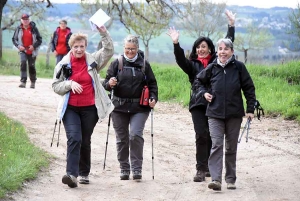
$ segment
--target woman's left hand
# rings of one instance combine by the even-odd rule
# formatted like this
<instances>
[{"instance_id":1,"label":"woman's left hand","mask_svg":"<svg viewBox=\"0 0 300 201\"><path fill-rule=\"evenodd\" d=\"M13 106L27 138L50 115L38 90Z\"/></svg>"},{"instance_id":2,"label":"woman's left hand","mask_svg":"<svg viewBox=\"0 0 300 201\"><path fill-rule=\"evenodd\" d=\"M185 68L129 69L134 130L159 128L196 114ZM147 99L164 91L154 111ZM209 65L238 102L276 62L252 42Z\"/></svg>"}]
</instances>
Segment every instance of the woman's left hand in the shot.
<instances>
[{"instance_id":1,"label":"woman's left hand","mask_svg":"<svg viewBox=\"0 0 300 201\"><path fill-rule=\"evenodd\" d=\"M107 31L106 27L103 25L99 27L97 27L97 28L100 33L106 33Z\"/></svg>"},{"instance_id":2,"label":"woman's left hand","mask_svg":"<svg viewBox=\"0 0 300 201\"><path fill-rule=\"evenodd\" d=\"M225 13L229 21L230 26L234 26L235 22L235 17L236 13L233 14L232 11L226 10L226 12Z\"/></svg>"},{"instance_id":3,"label":"woman's left hand","mask_svg":"<svg viewBox=\"0 0 300 201\"><path fill-rule=\"evenodd\" d=\"M154 108L156 104L156 103L155 99L149 99L149 106L152 108Z\"/></svg>"}]
</instances>

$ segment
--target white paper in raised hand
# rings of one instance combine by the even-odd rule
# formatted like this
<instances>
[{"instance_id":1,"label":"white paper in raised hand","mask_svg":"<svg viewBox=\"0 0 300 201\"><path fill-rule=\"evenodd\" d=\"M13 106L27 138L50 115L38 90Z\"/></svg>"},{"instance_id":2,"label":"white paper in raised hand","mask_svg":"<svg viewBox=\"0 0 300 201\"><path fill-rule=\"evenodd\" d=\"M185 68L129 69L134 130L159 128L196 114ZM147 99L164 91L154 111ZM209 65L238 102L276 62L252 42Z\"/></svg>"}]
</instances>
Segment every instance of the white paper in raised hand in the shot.
<instances>
[{"instance_id":1,"label":"white paper in raised hand","mask_svg":"<svg viewBox=\"0 0 300 201\"><path fill-rule=\"evenodd\" d=\"M108 21L110 20L110 17L100 8L89 20L89 21L92 31L96 31L97 29L97 27L99 27L103 25Z\"/></svg>"}]
</instances>

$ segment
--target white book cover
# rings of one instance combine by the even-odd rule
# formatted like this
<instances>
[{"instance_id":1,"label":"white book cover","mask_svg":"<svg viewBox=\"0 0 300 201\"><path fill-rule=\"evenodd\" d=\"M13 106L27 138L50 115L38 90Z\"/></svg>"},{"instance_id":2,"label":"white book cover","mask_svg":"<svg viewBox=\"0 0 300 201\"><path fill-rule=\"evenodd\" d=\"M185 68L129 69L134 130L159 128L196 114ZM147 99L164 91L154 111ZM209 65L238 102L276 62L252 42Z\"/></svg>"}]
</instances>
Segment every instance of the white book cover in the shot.
<instances>
[{"instance_id":1,"label":"white book cover","mask_svg":"<svg viewBox=\"0 0 300 201\"><path fill-rule=\"evenodd\" d=\"M97 31L97 27L99 27L103 25L108 21L110 20L110 17L100 8L89 20L89 21L92 31Z\"/></svg>"}]
</instances>

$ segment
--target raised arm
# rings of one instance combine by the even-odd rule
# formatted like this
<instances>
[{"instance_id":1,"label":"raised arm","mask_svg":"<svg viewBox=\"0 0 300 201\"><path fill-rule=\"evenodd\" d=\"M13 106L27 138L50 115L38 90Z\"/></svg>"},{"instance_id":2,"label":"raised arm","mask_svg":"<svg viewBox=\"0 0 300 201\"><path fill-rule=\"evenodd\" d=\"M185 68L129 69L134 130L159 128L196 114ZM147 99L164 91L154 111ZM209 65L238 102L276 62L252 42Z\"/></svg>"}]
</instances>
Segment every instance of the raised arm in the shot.
<instances>
[{"instance_id":1,"label":"raised arm","mask_svg":"<svg viewBox=\"0 0 300 201\"><path fill-rule=\"evenodd\" d=\"M174 28L176 27L170 27L167 33L165 34L169 35L173 43L174 47L174 53L176 61L176 62L179 66L185 73L189 75L193 74L193 69L190 60L186 58L184 51L180 46L179 43L179 35L180 37L179 31Z\"/></svg>"},{"instance_id":2,"label":"raised arm","mask_svg":"<svg viewBox=\"0 0 300 201\"><path fill-rule=\"evenodd\" d=\"M101 39L103 47L99 50L98 51L93 53L92 55L94 56L96 61L98 62L97 69L98 72L106 66L106 65L113 55L114 51L114 48L112 39L109 34L110 33L106 30L105 26L102 26L97 28L102 38Z\"/></svg>"},{"instance_id":3,"label":"raised arm","mask_svg":"<svg viewBox=\"0 0 300 201\"><path fill-rule=\"evenodd\" d=\"M236 13L233 14L232 11L226 10L225 13L228 19L228 29L227 34L225 38L227 38L231 39L232 42L234 42L235 36L235 17Z\"/></svg>"}]
</instances>

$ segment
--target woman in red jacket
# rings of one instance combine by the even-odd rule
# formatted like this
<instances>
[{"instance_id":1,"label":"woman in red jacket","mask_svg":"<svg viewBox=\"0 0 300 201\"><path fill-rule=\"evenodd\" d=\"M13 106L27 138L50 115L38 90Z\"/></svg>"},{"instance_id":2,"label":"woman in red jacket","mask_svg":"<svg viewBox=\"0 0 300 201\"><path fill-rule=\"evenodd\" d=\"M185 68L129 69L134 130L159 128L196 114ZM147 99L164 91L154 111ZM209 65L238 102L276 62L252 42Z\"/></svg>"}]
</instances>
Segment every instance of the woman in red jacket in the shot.
<instances>
[{"instance_id":1,"label":"woman in red jacket","mask_svg":"<svg viewBox=\"0 0 300 201\"><path fill-rule=\"evenodd\" d=\"M64 56L70 51L70 47L68 43L69 40L72 34L71 30L68 26L67 28L67 21L65 20L61 20L59 23L59 25L53 34L51 42L52 46L52 53L53 51L56 57L56 64L61 61Z\"/></svg>"}]
</instances>

